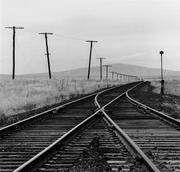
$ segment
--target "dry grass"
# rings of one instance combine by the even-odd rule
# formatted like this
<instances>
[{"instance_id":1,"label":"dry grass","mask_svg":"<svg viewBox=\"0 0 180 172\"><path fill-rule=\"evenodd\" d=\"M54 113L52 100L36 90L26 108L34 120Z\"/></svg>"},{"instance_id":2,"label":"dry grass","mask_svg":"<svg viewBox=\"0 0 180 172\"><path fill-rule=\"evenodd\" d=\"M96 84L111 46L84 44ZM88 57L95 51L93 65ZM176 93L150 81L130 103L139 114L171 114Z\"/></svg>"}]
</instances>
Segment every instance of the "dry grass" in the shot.
<instances>
[{"instance_id":1,"label":"dry grass","mask_svg":"<svg viewBox=\"0 0 180 172\"><path fill-rule=\"evenodd\" d=\"M165 94L168 94L180 96L180 80L167 80L165 81L164 90ZM152 86L156 87L155 88L153 91L156 93L160 93L160 88L161 86L160 81L153 81L155 82L151 82Z\"/></svg>"},{"instance_id":2,"label":"dry grass","mask_svg":"<svg viewBox=\"0 0 180 172\"><path fill-rule=\"evenodd\" d=\"M160 88L161 86L160 81L155 81L151 82L151 84L153 87L153 88L150 93L147 97L149 98L147 99L153 99L152 101L152 105L151 103L147 101L149 105L160 111L162 111L167 114L177 119L180 119L180 114L179 116L180 108L180 80L175 80L175 79L173 80L166 80L165 83L165 87L164 89L165 95L163 96L160 95Z\"/></svg>"},{"instance_id":3,"label":"dry grass","mask_svg":"<svg viewBox=\"0 0 180 172\"><path fill-rule=\"evenodd\" d=\"M56 103L59 103L72 97L82 94L86 94L107 86L107 82L94 81L80 80L70 80L55 78L51 80L43 78L27 78L20 77L22 78L17 78L16 80L12 80L4 78L0 80L0 101L1 99L0 108L0 117L3 116L11 116L11 115L31 110L48 105ZM119 82L111 82L110 84L112 85L119 84Z\"/></svg>"}]
</instances>

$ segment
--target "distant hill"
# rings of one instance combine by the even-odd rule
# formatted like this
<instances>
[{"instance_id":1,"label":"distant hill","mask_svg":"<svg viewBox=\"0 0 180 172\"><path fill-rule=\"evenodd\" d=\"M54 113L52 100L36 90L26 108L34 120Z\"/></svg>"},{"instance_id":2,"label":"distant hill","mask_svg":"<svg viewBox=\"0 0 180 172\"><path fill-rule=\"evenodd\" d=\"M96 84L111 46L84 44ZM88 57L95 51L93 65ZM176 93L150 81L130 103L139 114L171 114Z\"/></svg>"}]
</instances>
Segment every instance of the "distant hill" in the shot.
<instances>
[{"instance_id":1,"label":"distant hill","mask_svg":"<svg viewBox=\"0 0 180 172\"><path fill-rule=\"evenodd\" d=\"M112 64L112 66L109 71L111 72L112 71L125 74L133 75L138 76L144 78L159 78L160 76L160 69L155 68L151 68L139 66L134 65L122 64ZM78 69L67 71L53 73L56 75L64 77L70 77L77 78L81 77L82 78L86 78L87 76L87 68L80 68ZM164 70L164 77L168 77L168 78L172 77L176 77L180 78L180 71ZM95 78L98 79L99 77L99 67L92 67L91 72L91 78ZM105 68L103 68L103 75L105 79ZM111 77L111 75L109 72L109 77Z\"/></svg>"},{"instance_id":2,"label":"distant hill","mask_svg":"<svg viewBox=\"0 0 180 172\"><path fill-rule=\"evenodd\" d=\"M160 76L160 69L155 68L151 68L133 65L123 64L112 64L112 66L109 71L112 71L120 73L138 76L142 78L148 79L153 78L159 78ZM87 68L78 68L80 69L68 70L70 71L54 72L52 75L52 76L57 77L73 79L86 79L87 77ZM176 78L180 79L180 71L164 70L164 77L169 79L170 78ZM91 69L91 73L90 78L93 79L99 79L99 67L92 67ZM34 74L22 75L20 76L39 77L47 77L48 73L43 73L41 74ZM105 79L105 69L103 66L103 76ZM7 75L1 75L1 78L7 77ZM111 75L109 72L109 77L111 77Z\"/></svg>"}]
</instances>

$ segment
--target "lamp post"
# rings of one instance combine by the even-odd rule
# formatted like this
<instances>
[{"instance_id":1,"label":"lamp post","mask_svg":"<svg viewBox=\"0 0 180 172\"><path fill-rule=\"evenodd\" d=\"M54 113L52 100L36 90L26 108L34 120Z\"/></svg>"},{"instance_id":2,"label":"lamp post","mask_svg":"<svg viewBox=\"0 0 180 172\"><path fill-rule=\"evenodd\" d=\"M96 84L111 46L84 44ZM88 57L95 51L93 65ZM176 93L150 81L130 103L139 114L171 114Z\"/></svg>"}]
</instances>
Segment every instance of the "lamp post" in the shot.
<instances>
[{"instance_id":1,"label":"lamp post","mask_svg":"<svg viewBox=\"0 0 180 172\"><path fill-rule=\"evenodd\" d=\"M165 53L162 51L160 51L161 59L161 95L164 95L164 85L163 72L163 66L162 55Z\"/></svg>"}]
</instances>

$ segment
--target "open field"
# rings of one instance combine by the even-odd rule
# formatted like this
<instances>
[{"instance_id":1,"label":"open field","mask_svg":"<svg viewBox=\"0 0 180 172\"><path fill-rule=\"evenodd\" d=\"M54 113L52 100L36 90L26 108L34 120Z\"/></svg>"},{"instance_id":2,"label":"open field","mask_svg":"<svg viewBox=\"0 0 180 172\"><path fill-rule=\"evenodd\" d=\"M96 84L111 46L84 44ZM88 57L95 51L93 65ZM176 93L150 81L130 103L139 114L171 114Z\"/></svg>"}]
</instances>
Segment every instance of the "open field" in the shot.
<instances>
[{"instance_id":1,"label":"open field","mask_svg":"<svg viewBox=\"0 0 180 172\"><path fill-rule=\"evenodd\" d=\"M141 102L142 102L150 106L171 116L175 118L180 120L180 80L172 80L168 79L170 80L165 80L165 93L162 97L160 94L160 81L151 81L151 85L145 87L139 90L138 91L134 96Z\"/></svg>"},{"instance_id":2,"label":"open field","mask_svg":"<svg viewBox=\"0 0 180 172\"><path fill-rule=\"evenodd\" d=\"M62 102L63 101L82 94L86 94L97 90L108 86L106 81L98 81L92 80L88 81L86 80L82 80L54 78L50 80L44 77L35 77L37 78L29 77L28 78L22 77L17 77L17 79L13 80L5 78L1 78L0 83L0 101L1 99L0 108L0 117L5 116L10 116L15 114L24 112L44 106ZM107 83L110 85L115 85L120 83L115 81Z\"/></svg>"},{"instance_id":3,"label":"open field","mask_svg":"<svg viewBox=\"0 0 180 172\"><path fill-rule=\"evenodd\" d=\"M172 79L174 80L165 80L165 88L164 90L166 95L170 94L180 96L180 80ZM152 86L154 86L155 88L153 91L157 93L161 92L160 91L160 87L161 87L160 81L155 81L151 82Z\"/></svg>"}]
</instances>

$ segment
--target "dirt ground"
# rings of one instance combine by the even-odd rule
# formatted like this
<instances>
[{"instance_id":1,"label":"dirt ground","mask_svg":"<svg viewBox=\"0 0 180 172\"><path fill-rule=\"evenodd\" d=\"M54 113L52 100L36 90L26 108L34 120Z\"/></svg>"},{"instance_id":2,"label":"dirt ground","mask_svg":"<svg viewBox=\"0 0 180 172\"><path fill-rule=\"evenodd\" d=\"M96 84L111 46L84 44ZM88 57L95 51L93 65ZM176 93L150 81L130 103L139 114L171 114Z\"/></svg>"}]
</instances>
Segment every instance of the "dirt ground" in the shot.
<instances>
[{"instance_id":1,"label":"dirt ground","mask_svg":"<svg viewBox=\"0 0 180 172\"><path fill-rule=\"evenodd\" d=\"M162 96L154 90L158 88L156 88L149 83L148 85L144 86L139 89L139 88L132 92L131 93L130 95L140 102L145 104L159 111L163 112L172 117L178 119L180 119L180 96L169 94L166 93L166 94ZM136 90L136 94L135 92Z\"/></svg>"}]
</instances>

